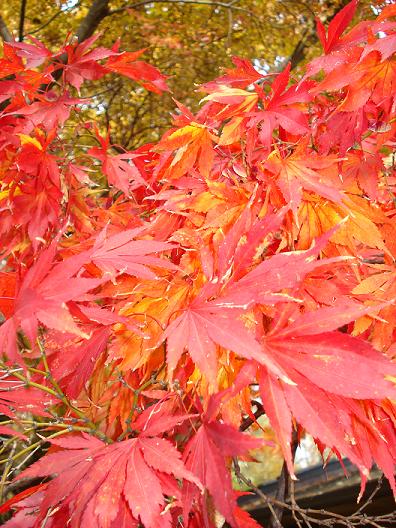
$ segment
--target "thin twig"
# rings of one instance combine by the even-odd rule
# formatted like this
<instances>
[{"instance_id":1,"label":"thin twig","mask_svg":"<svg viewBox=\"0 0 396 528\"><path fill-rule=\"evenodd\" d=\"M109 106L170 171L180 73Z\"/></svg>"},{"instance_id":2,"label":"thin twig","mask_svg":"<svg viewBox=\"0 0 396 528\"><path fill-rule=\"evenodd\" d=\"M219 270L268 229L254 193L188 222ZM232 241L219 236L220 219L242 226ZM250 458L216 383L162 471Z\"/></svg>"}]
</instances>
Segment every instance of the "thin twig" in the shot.
<instances>
[{"instance_id":1,"label":"thin twig","mask_svg":"<svg viewBox=\"0 0 396 528\"><path fill-rule=\"evenodd\" d=\"M258 487L253 484L250 479L243 475L240 470L237 460L233 458L233 463L235 474L238 480L246 485L260 497L269 510L274 519L274 523L277 528L282 527L281 520L278 515L279 508L289 510L294 518L297 527L301 528L305 525L312 528L312 525L332 528L337 525L342 525L348 528L357 528L361 526L374 526L377 528L384 528L384 523L389 524L393 523L396 519L396 511L388 514L371 516L362 513L363 509L370 503L380 487L380 481L365 503L355 512L349 516L347 516L323 509L303 508L298 505L295 499L294 483L290 481L290 502L273 497L266 494Z\"/></svg>"},{"instance_id":2,"label":"thin twig","mask_svg":"<svg viewBox=\"0 0 396 528\"><path fill-rule=\"evenodd\" d=\"M208 5L212 7L219 7L225 9L231 9L247 13L251 15L254 14L249 9L237 6L234 6L235 2L228 2L230 3L216 1L206 0L142 0L142 1L111 10L109 11L109 15L117 14L120 13L138 8L148 4L162 3L177 4L204 5Z\"/></svg>"},{"instance_id":3,"label":"thin twig","mask_svg":"<svg viewBox=\"0 0 396 528\"><path fill-rule=\"evenodd\" d=\"M255 491L265 503L269 509L278 528L282 528L282 525L272 504L270 497L265 494L258 488L254 486L250 479L246 478L241 472L239 464L235 457L233 460L234 471L236 476L239 481L244 483L247 486Z\"/></svg>"},{"instance_id":4,"label":"thin twig","mask_svg":"<svg viewBox=\"0 0 396 528\"><path fill-rule=\"evenodd\" d=\"M373 499L380 489L382 485L383 481L383 476L382 474L378 481L376 486L365 502L353 513L352 517L354 517L358 515L359 514L370 505Z\"/></svg>"},{"instance_id":5,"label":"thin twig","mask_svg":"<svg viewBox=\"0 0 396 528\"><path fill-rule=\"evenodd\" d=\"M60 15L76 9L80 6L81 2L82 1L78 1L76 4L61 8L54 14L45 22L43 24L31 31L29 31L29 35L31 35L35 34L39 32L50 24Z\"/></svg>"},{"instance_id":6,"label":"thin twig","mask_svg":"<svg viewBox=\"0 0 396 528\"><path fill-rule=\"evenodd\" d=\"M289 494L290 499L293 507L292 514L295 521L298 527L298 528L302 528L302 525L296 514L296 510L294 509L297 505L295 497L295 482L296 481L292 480L290 481Z\"/></svg>"},{"instance_id":7,"label":"thin twig","mask_svg":"<svg viewBox=\"0 0 396 528\"><path fill-rule=\"evenodd\" d=\"M16 448L16 443L14 438L14 442L11 451L9 459L4 468L3 471L0 482L0 504L1 502L2 504L5 493L5 485L6 485L9 473L12 468L12 458L15 452Z\"/></svg>"}]
</instances>

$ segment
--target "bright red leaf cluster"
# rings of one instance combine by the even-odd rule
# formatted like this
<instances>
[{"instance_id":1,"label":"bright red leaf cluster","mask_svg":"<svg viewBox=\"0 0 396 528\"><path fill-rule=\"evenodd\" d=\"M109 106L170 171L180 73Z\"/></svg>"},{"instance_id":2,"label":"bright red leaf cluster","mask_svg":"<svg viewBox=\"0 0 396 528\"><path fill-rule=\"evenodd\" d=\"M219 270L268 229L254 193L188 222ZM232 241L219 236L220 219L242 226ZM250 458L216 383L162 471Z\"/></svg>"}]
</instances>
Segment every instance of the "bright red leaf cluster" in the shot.
<instances>
[{"instance_id":1,"label":"bright red leaf cluster","mask_svg":"<svg viewBox=\"0 0 396 528\"><path fill-rule=\"evenodd\" d=\"M326 28L317 23L324 54L307 65L303 79L294 79L288 66L278 75L260 73L248 62L238 57L222 77L201 87L204 104L196 116L179 103L173 126L158 143L129 152L111 144L110 133L87 121L89 102L78 94L82 84L109 74L121 74L158 93L167 89L164 75L138 59L141 53L93 47L95 37L81 44L70 42L55 54L38 42L5 44L0 66L0 229L3 258L0 273L0 308L5 320L0 327L2 366L0 412L9 418L0 427L0 433L26 443L17 460L47 440L48 452L15 478L51 477L13 497L2 510L15 509L15 516L5 524L8 528L48 526L118 528L142 525L146 528L215 526L216 511L234 528L257 525L237 507L230 474L232 457L243 456L263 442L239 429L243 418L253 415L252 400L261 401L279 442L290 473L294 475L291 439L310 432L319 448L348 458L360 469L363 487L373 462L385 472L395 494L394 465L396 458L395 366L396 285L396 185L394 159L396 135L396 6L386 7L376 21L362 21L345 34L357 4L353 0ZM31 423L40 433L39 439L28 437Z\"/></svg>"}]
</instances>

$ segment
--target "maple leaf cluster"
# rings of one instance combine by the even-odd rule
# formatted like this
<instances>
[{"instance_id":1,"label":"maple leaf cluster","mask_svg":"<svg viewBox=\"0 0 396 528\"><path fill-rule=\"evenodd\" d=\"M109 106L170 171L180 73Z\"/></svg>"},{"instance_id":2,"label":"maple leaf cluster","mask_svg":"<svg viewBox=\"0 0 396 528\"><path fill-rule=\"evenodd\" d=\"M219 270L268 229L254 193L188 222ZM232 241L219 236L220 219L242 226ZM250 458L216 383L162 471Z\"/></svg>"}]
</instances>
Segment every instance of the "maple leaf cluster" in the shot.
<instances>
[{"instance_id":1,"label":"maple leaf cluster","mask_svg":"<svg viewBox=\"0 0 396 528\"><path fill-rule=\"evenodd\" d=\"M263 445L261 440L243 431L241 424L248 416L255 427L254 402L260 401L279 442L289 473L294 477L292 438L312 435L326 462L329 453L348 458L360 469L363 489L373 463L382 468L396 496L394 469L396 458L395 362L396 236L394 152L396 137L396 6L387 6L375 21L362 21L345 33L357 7L354 0L335 17L326 30L318 21L318 33L325 53L308 64L301 80L292 77L289 66L281 73L264 75L244 59L234 58L234 67L203 87L203 108L195 115L179 103L173 127L157 142L129 152L111 143L111 134L89 121L89 102L79 96L82 83L121 73L156 93L167 89L165 77L133 53L93 46L96 36L82 43L68 42L55 54L38 41L7 43L0 64L0 232L2 243L0 282L1 426L6 476L37 483L7 501L1 511L14 510L5 527L97 526L103 528L215 527L219 514L234 528L259 526L238 507L231 477L231 460ZM15 440L23 447L8 458L7 449ZM29 456L39 449L42 457L28 468Z\"/></svg>"}]
</instances>

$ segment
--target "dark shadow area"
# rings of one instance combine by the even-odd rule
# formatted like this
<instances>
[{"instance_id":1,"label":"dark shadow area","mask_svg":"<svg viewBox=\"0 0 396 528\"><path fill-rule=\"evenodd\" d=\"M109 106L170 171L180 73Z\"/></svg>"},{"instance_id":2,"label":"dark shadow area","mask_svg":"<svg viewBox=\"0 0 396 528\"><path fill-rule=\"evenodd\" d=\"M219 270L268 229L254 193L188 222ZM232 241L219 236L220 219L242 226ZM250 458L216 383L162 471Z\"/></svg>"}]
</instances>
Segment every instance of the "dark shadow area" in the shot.
<instances>
[{"instance_id":1,"label":"dark shadow area","mask_svg":"<svg viewBox=\"0 0 396 528\"><path fill-rule=\"evenodd\" d=\"M367 483L364 495L358 505L357 500L360 490L360 475L356 467L344 460L345 472L338 460L329 462L325 469L319 465L303 471L298 474L298 480L295 484L295 499L300 509L323 510L347 517L358 511L359 517L365 514L368 517L385 515L395 511L395 503L391 489L385 478L380 484L381 472L375 469L371 473ZM256 493L239 498L239 505L245 509L263 526L268 526L271 519L269 508L263 502L263 498ZM274 497L277 489L277 481L272 481L258 487L266 496ZM282 525L286 528L298 526L290 510L285 509L282 519ZM317 517L323 519L329 519L330 515L310 513L310 517ZM396 519L392 525L388 521L383 525L379 519L377 526L396 526ZM341 526L346 524L334 520L333 526ZM323 523L310 523L314 526L323 526ZM369 501L368 499L377 488L375 495ZM308 525L302 521L303 527ZM360 525L366 525L365 521ZM354 526L360 526L354 522ZM290 504L290 499L286 502Z\"/></svg>"}]
</instances>

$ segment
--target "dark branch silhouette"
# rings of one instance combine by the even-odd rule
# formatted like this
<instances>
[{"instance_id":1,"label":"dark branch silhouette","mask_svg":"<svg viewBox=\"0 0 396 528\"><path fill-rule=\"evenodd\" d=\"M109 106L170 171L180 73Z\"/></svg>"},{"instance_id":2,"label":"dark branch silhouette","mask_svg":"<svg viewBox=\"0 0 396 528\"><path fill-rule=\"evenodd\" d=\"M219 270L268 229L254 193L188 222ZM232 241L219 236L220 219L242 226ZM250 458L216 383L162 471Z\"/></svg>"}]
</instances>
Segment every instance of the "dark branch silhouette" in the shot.
<instances>
[{"instance_id":1,"label":"dark branch silhouette","mask_svg":"<svg viewBox=\"0 0 396 528\"><path fill-rule=\"evenodd\" d=\"M24 25L25 21L26 11L27 0L21 0L20 14L19 25L18 35L18 39L20 42L23 41L24 35Z\"/></svg>"}]
</instances>

